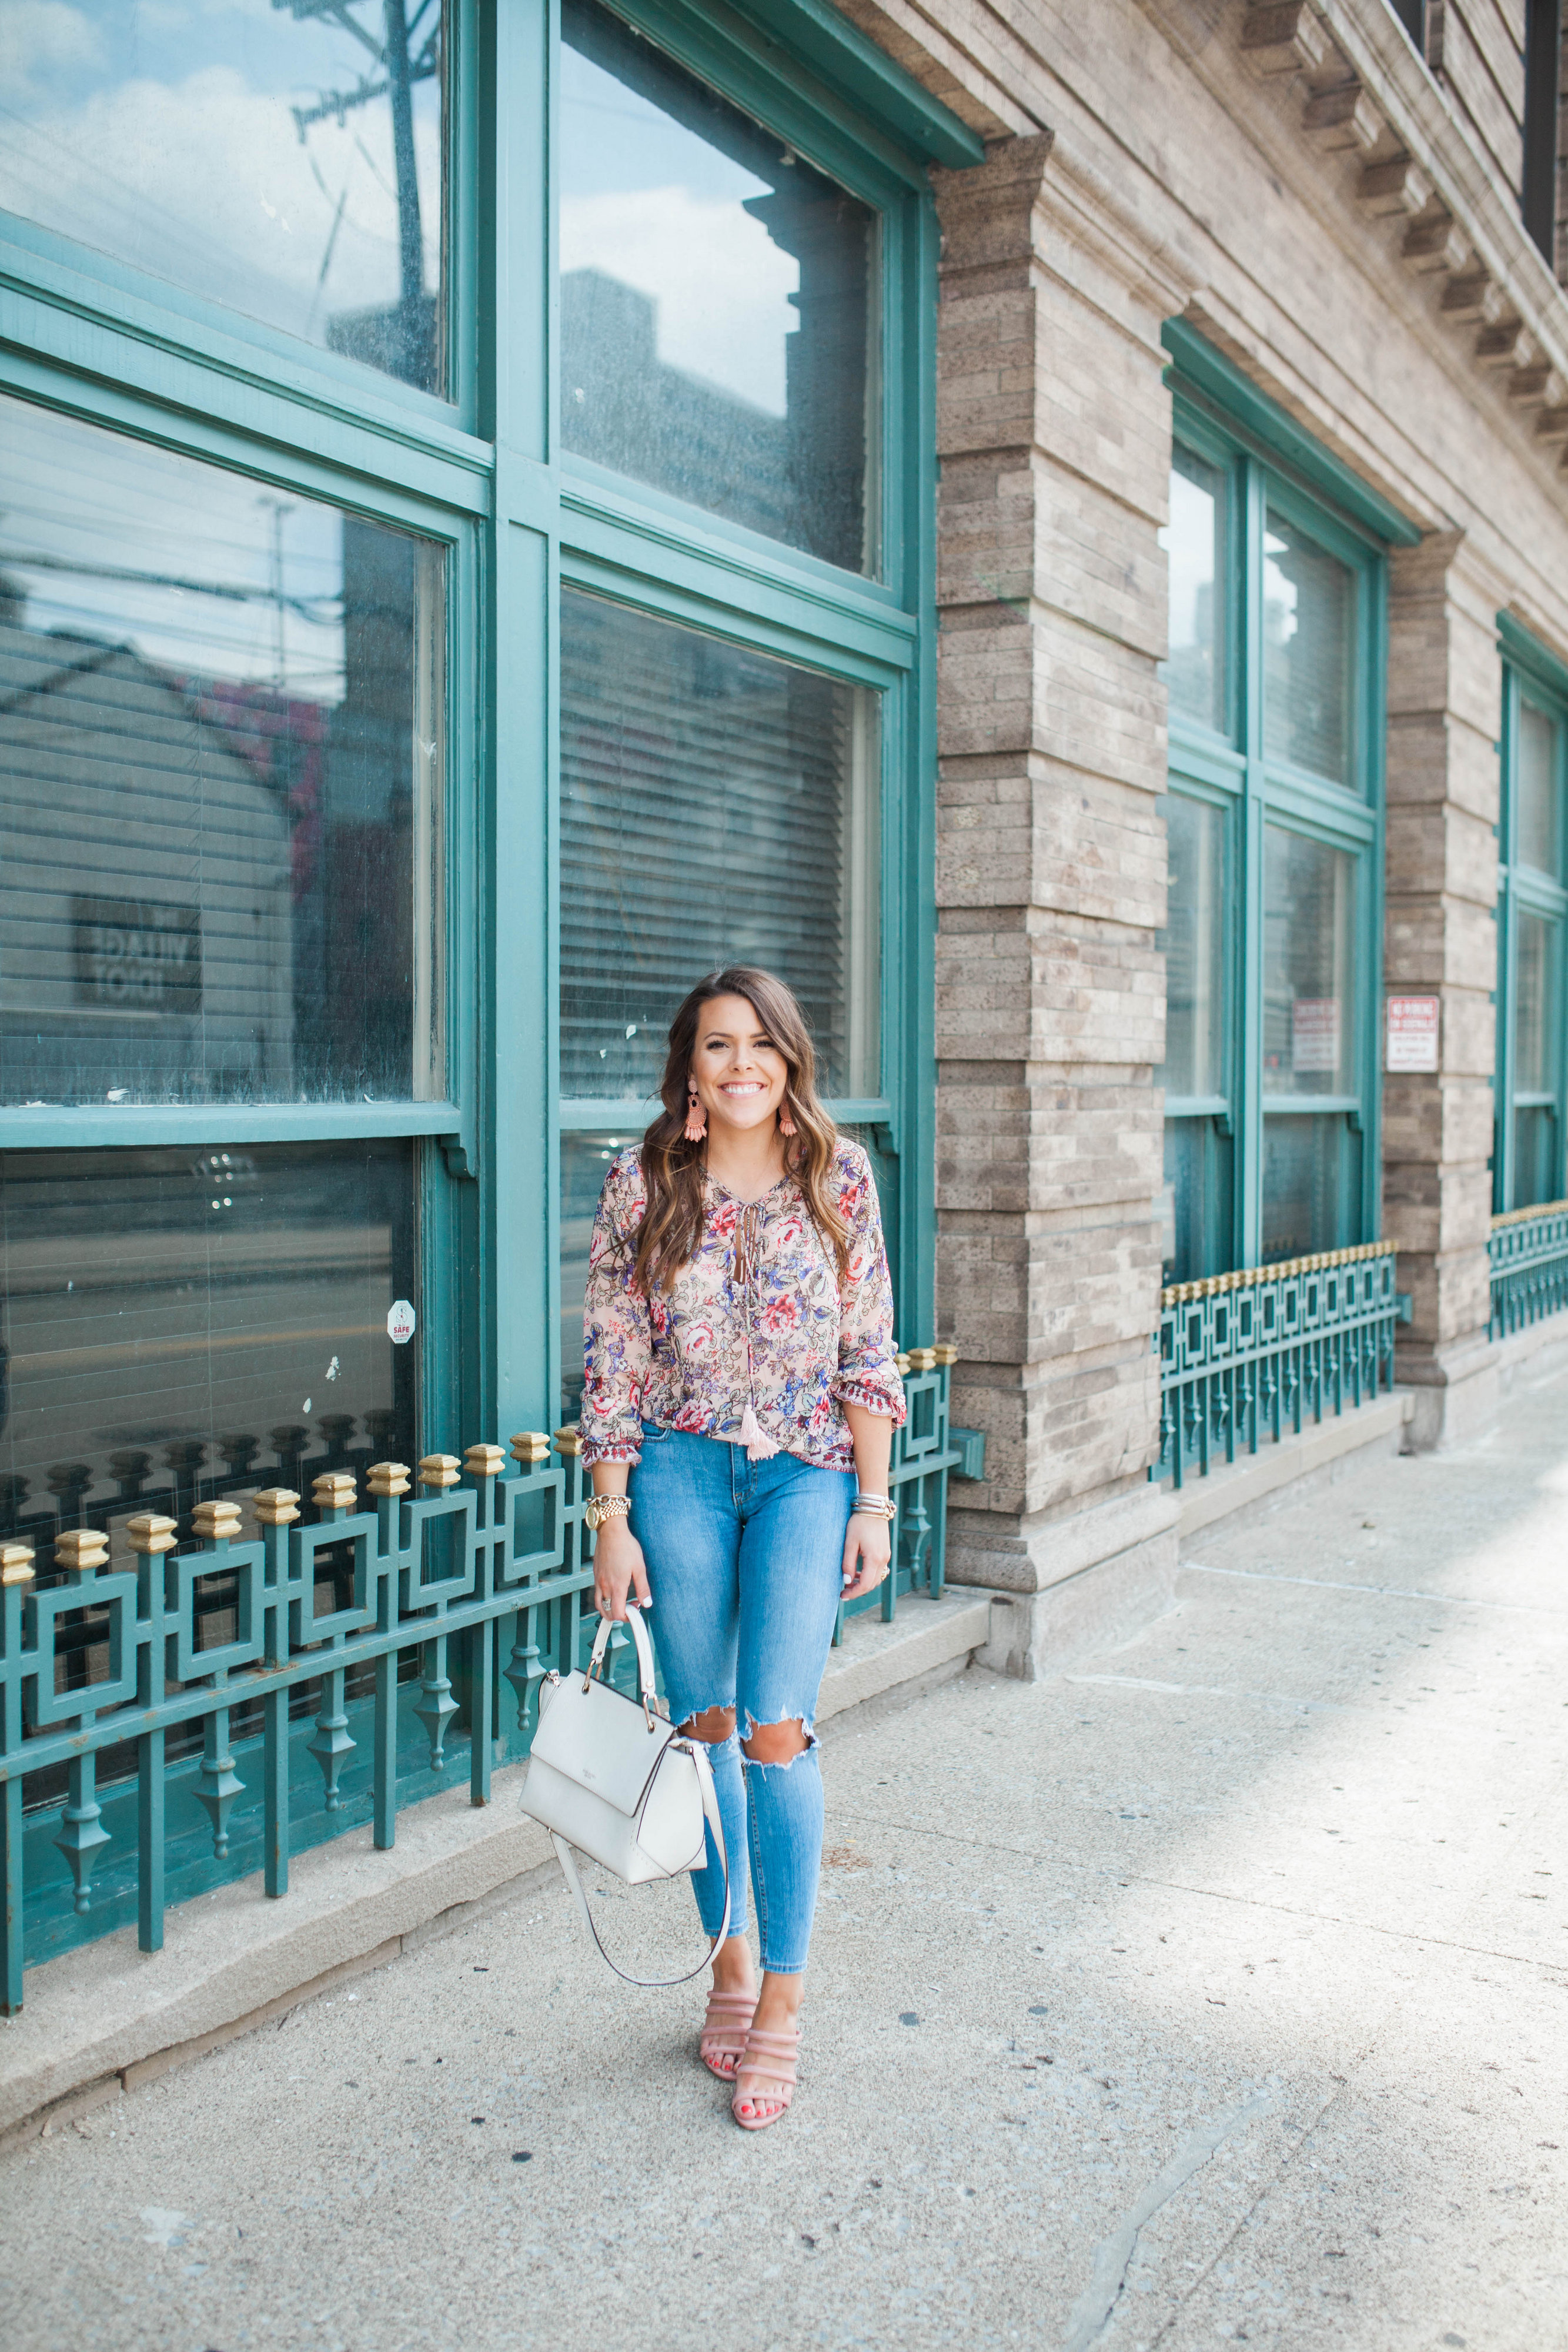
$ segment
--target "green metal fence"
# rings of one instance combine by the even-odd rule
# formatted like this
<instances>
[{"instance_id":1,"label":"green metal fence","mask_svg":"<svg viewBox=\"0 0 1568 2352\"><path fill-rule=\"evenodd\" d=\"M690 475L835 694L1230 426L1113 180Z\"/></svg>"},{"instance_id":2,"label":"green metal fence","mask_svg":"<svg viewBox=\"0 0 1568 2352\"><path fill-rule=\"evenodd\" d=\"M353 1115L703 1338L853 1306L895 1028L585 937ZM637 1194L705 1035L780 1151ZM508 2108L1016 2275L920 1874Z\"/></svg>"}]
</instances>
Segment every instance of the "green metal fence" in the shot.
<instances>
[{"instance_id":1,"label":"green metal fence","mask_svg":"<svg viewBox=\"0 0 1568 2352\"><path fill-rule=\"evenodd\" d=\"M1502 1214L1493 1219L1489 1245L1490 1266L1490 1338L1504 1337L1568 1307L1568 1200Z\"/></svg>"},{"instance_id":2,"label":"green metal fence","mask_svg":"<svg viewBox=\"0 0 1568 2352\"><path fill-rule=\"evenodd\" d=\"M1188 1472L1202 1475L1269 1441L1354 1408L1393 1385L1395 1325L1400 1314L1392 1244L1375 1243L1239 1271L1167 1288L1162 1293L1160 1454L1149 1475L1182 1486Z\"/></svg>"},{"instance_id":3,"label":"green metal fence","mask_svg":"<svg viewBox=\"0 0 1568 2352\"><path fill-rule=\"evenodd\" d=\"M295 1488L197 1476L202 1446L180 1449L201 1493L183 1513L103 1506L55 1533L48 1554L19 1536L0 1544L0 1850L5 1894L5 2013L18 2011L26 1966L135 1920L142 1951L162 1948L167 1906L260 1869L267 1895L287 1893L291 1855L368 1822L378 1848L393 1845L398 1807L467 1779L472 1803L489 1801L494 1767L526 1754L543 1675L582 1664L592 1637L591 1538L581 1521L588 1486L572 1430L472 1448L464 1456L427 1455L416 1471L385 1461L356 1473L331 1469L314 1477L308 1507ZM912 1589L941 1592L946 1475L974 1457L974 1440L948 1430L951 1348L904 1355L909 1420L895 1437L891 1479L900 1502L894 1575L854 1610L878 1605L886 1619ZM619 1679L632 1669L625 1635L612 1662Z\"/></svg>"},{"instance_id":4,"label":"green metal fence","mask_svg":"<svg viewBox=\"0 0 1568 2352\"><path fill-rule=\"evenodd\" d=\"M841 1644L846 1619L876 1608L884 1621L893 1621L900 1596L919 1589L938 1599L944 1590L946 1486L949 1474L981 1475L984 1440L976 1432L951 1430L948 1418L950 1369L958 1355L956 1347L943 1345L901 1352L896 1360L904 1380L907 1418L894 1435L889 1486L898 1504L893 1571L879 1588L839 1611L833 1646Z\"/></svg>"}]
</instances>

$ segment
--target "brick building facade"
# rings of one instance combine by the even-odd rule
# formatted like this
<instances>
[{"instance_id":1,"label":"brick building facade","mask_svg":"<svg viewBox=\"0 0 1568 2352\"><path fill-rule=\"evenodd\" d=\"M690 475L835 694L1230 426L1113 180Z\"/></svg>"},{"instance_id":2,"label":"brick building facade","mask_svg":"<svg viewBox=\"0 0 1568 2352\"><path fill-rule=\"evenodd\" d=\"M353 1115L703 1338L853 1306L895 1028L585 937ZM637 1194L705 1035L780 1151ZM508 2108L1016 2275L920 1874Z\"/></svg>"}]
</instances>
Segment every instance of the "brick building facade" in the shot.
<instances>
[{"instance_id":1,"label":"brick building facade","mask_svg":"<svg viewBox=\"0 0 1568 2352\"><path fill-rule=\"evenodd\" d=\"M1179 320L1410 528L1387 552L1382 988L1431 992L1440 1003L1439 1066L1382 1080L1380 1223L1396 1245L1412 1318L1399 1336L1398 1378L1416 1391L1409 1443L1435 1444L1496 1402L1502 1341L1490 1337L1489 1237L1496 1197L1494 1137L1503 614L1555 662L1568 656L1568 325L1556 229L1539 246L1524 218L1525 12L1485 0L1430 8L1412 30L1383 0L1011 9L851 0L854 19L985 136L985 165L938 176L944 242L939 325L939 1325L960 1349L955 1411L988 1430L986 1485L956 1518L951 1574L1030 1596L1106 1562L1131 1593L1161 1578L1174 1549L1169 1501L1146 1482L1157 1444L1163 1002L1166 571L1173 397L1166 320Z\"/></svg>"}]
</instances>

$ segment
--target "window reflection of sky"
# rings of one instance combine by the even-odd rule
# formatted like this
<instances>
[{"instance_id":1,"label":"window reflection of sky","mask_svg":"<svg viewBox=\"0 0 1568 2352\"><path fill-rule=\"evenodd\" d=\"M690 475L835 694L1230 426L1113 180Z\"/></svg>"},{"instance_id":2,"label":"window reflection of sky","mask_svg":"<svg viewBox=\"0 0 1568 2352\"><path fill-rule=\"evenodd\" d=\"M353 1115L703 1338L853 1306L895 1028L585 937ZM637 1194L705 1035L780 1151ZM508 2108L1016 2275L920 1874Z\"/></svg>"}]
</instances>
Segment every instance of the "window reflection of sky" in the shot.
<instances>
[{"instance_id":1,"label":"window reflection of sky","mask_svg":"<svg viewBox=\"0 0 1568 2352\"><path fill-rule=\"evenodd\" d=\"M1213 493L1178 471L1173 471L1170 483L1171 520L1157 535L1168 555L1169 639L1172 652L1208 645L1212 635L1215 562L1215 501Z\"/></svg>"},{"instance_id":2,"label":"window reflection of sky","mask_svg":"<svg viewBox=\"0 0 1568 2352\"><path fill-rule=\"evenodd\" d=\"M1270 510L1263 541L1264 748L1266 754L1341 782L1349 782L1354 578L1345 564L1312 541L1293 523Z\"/></svg>"},{"instance_id":3,"label":"window reflection of sky","mask_svg":"<svg viewBox=\"0 0 1568 2352\"><path fill-rule=\"evenodd\" d=\"M399 290L397 214L390 110L385 98L310 125L302 142L290 109L314 107L326 90L356 91L366 70L378 79L371 52L339 23L296 19L265 0L6 0L0 7L0 205L204 297L322 342L334 314L395 302ZM440 80L416 81L413 97L426 289L439 285L441 236ZM422 32L439 21L439 0L410 0L408 17ZM354 0L353 19L380 35L382 9Z\"/></svg>"},{"instance_id":4,"label":"window reflection of sky","mask_svg":"<svg viewBox=\"0 0 1568 2352\"><path fill-rule=\"evenodd\" d=\"M9 399L0 402L0 572L26 593L27 626L132 645L144 658L176 673L254 684L283 684L291 697L335 704L343 697L342 522L335 509L46 412ZM275 564L276 506L281 560ZM277 663L281 607L283 665ZM203 593L207 584L231 593Z\"/></svg>"},{"instance_id":5,"label":"window reflection of sky","mask_svg":"<svg viewBox=\"0 0 1568 2352\"><path fill-rule=\"evenodd\" d=\"M1163 668L1172 709L1217 730L1226 730L1225 652L1218 620L1223 605L1216 573L1219 541L1221 473L1179 444L1175 452L1169 488L1169 520L1157 535L1167 558L1168 655Z\"/></svg>"},{"instance_id":6,"label":"window reflection of sky","mask_svg":"<svg viewBox=\"0 0 1568 2352\"><path fill-rule=\"evenodd\" d=\"M1263 593L1265 635L1270 643L1281 646L1288 644L1296 635L1298 624L1298 593L1296 585L1281 569L1279 559L1291 551L1285 540L1268 530L1264 538Z\"/></svg>"},{"instance_id":7,"label":"window reflection of sky","mask_svg":"<svg viewBox=\"0 0 1568 2352\"><path fill-rule=\"evenodd\" d=\"M786 412L786 339L800 323L789 298L800 289L799 262L774 244L766 227L742 209L746 201L768 195L769 185L580 53L564 45L561 53L562 167L560 209L560 269L596 268L652 298L658 306L657 355L777 416Z\"/></svg>"}]
</instances>

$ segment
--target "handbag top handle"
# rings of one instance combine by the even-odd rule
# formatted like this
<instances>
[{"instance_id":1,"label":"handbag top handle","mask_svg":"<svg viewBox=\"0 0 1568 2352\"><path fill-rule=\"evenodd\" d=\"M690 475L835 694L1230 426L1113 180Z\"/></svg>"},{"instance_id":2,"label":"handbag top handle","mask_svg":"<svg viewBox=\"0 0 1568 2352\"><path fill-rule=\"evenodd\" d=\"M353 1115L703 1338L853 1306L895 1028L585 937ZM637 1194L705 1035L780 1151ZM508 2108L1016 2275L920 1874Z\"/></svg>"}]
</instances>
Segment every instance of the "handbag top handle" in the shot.
<instances>
[{"instance_id":1,"label":"handbag top handle","mask_svg":"<svg viewBox=\"0 0 1568 2352\"><path fill-rule=\"evenodd\" d=\"M638 1607L629 1604L626 1623L632 1635L638 1660L639 1695L646 1713L660 1711L656 1698L654 1664L651 1641ZM589 1664L583 1677L583 1689L603 1664L612 1628L612 1620L601 1616Z\"/></svg>"}]
</instances>

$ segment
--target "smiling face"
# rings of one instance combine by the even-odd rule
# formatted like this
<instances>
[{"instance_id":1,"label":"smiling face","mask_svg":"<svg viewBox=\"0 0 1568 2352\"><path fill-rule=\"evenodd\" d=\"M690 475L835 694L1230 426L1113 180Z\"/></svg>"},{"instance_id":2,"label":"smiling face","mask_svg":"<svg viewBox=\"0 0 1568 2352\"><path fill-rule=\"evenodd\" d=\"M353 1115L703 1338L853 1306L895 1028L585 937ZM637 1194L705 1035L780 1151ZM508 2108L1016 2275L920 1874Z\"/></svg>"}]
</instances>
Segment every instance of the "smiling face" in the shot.
<instances>
[{"instance_id":1,"label":"smiling face","mask_svg":"<svg viewBox=\"0 0 1568 2352\"><path fill-rule=\"evenodd\" d=\"M786 1097L788 1065L747 998L731 995L714 998L701 1007L691 1072L710 1120L742 1132L772 1123Z\"/></svg>"}]
</instances>

